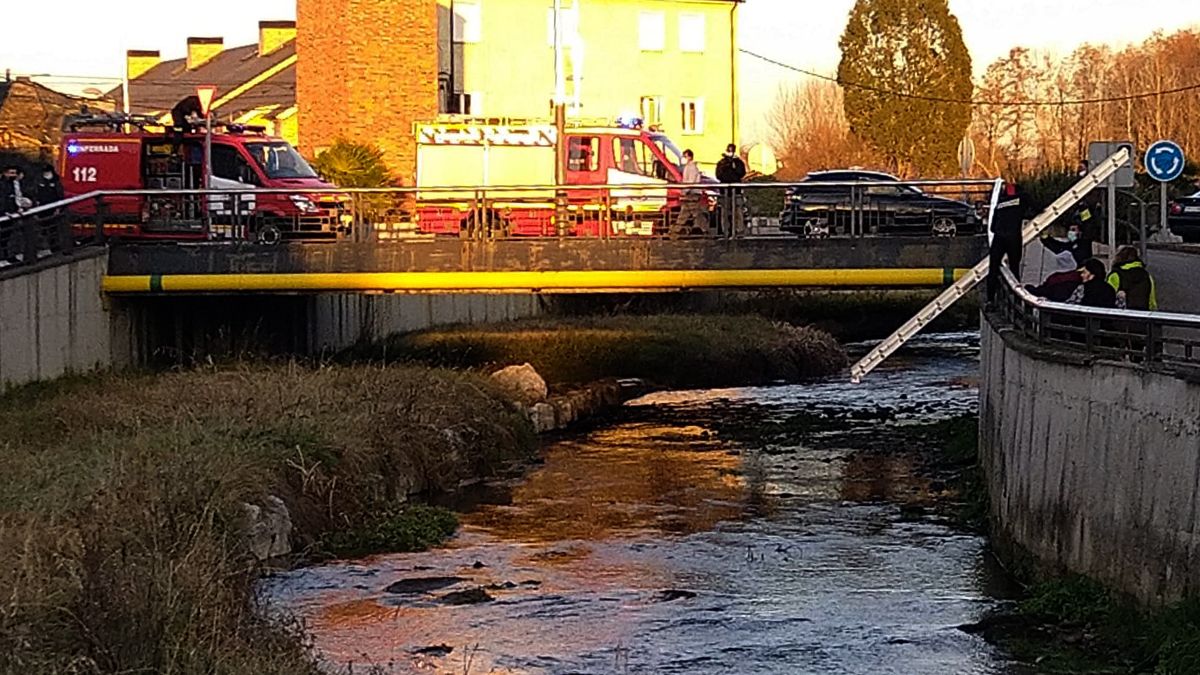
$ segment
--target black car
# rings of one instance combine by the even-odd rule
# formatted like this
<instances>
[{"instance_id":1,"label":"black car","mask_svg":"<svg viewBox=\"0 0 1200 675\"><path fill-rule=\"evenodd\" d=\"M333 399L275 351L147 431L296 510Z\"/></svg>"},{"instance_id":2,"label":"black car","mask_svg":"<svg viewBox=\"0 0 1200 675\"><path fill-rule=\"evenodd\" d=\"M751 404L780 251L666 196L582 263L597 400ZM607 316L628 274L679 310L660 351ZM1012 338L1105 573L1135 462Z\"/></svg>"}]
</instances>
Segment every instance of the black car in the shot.
<instances>
[{"instance_id":1,"label":"black car","mask_svg":"<svg viewBox=\"0 0 1200 675\"><path fill-rule=\"evenodd\" d=\"M983 233L982 222L974 206L963 202L928 194L915 187L902 185L895 176L878 172L847 170L816 172L808 175L799 185L788 190L780 225L782 230L808 237L820 237L835 234L893 234L947 236ZM862 187L853 188L845 183L861 183Z\"/></svg>"},{"instance_id":2,"label":"black car","mask_svg":"<svg viewBox=\"0 0 1200 675\"><path fill-rule=\"evenodd\" d=\"M1181 237L1187 243L1200 243L1200 191L1192 195L1174 200L1169 204L1168 224L1172 233Z\"/></svg>"}]
</instances>

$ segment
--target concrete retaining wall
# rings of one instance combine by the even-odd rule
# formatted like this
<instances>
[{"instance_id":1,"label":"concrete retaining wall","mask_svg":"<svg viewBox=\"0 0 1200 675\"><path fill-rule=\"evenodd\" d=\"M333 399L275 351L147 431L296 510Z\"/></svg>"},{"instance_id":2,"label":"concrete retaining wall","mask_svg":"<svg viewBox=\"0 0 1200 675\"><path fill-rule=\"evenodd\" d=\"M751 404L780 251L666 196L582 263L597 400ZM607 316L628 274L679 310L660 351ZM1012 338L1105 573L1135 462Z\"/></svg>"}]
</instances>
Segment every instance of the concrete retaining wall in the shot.
<instances>
[{"instance_id":1,"label":"concrete retaining wall","mask_svg":"<svg viewBox=\"0 0 1200 675\"><path fill-rule=\"evenodd\" d=\"M1086 574L1153 606L1200 591L1200 383L1169 374L1149 372L1130 365L1085 359L1045 351L984 321L982 333L981 396L981 459L989 488L995 541L1009 555L1029 555L1052 570Z\"/></svg>"},{"instance_id":2,"label":"concrete retaining wall","mask_svg":"<svg viewBox=\"0 0 1200 675\"><path fill-rule=\"evenodd\" d=\"M19 385L102 368L191 362L211 356L217 358L289 354L311 355L325 354L393 334L449 324L495 322L542 314L543 299L533 295L340 295L116 297L105 298L100 285L109 263L107 252L98 249L69 261L47 261L43 268L15 270L0 275L0 391Z\"/></svg>"},{"instance_id":3,"label":"concrete retaining wall","mask_svg":"<svg viewBox=\"0 0 1200 675\"><path fill-rule=\"evenodd\" d=\"M112 362L109 312L100 289L101 278L107 268L108 259L105 251L95 251L66 262L31 270L15 270L0 278L0 391L17 385L110 366Z\"/></svg>"},{"instance_id":4,"label":"concrete retaining wall","mask_svg":"<svg viewBox=\"0 0 1200 675\"><path fill-rule=\"evenodd\" d=\"M542 313L542 299L537 295L467 294L443 295L399 295L330 294L311 296L309 350L315 352L345 349L360 342L375 341L393 334L420 330L436 326L460 323L490 323L534 316Z\"/></svg>"}]
</instances>

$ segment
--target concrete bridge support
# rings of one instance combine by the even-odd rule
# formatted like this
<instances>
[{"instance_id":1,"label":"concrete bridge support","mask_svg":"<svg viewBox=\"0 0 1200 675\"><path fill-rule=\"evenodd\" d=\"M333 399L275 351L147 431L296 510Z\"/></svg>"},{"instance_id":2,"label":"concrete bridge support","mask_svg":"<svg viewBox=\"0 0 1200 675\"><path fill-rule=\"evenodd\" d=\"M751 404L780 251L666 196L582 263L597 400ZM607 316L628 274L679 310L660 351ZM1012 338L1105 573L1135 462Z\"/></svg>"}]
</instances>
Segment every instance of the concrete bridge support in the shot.
<instances>
[{"instance_id":1,"label":"concrete bridge support","mask_svg":"<svg viewBox=\"0 0 1200 675\"><path fill-rule=\"evenodd\" d=\"M101 281L108 264L107 251L94 250L80 253L68 260L48 260L31 268L0 273L0 392L13 386L111 366L113 355L110 330L111 311L101 292Z\"/></svg>"}]
</instances>

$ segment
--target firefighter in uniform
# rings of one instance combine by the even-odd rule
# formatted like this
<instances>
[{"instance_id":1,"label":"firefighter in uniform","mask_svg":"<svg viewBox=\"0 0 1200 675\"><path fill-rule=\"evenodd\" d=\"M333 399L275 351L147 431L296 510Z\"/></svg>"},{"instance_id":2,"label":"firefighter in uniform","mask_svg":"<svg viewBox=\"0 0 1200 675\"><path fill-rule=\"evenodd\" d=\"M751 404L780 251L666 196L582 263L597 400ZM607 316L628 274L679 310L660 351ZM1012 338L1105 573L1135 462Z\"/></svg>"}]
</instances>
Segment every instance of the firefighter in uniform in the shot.
<instances>
[{"instance_id":1,"label":"firefighter in uniform","mask_svg":"<svg viewBox=\"0 0 1200 675\"><path fill-rule=\"evenodd\" d=\"M986 287L988 304L994 303L1001 281L1001 266L1006 257L1011 271L1019 278L1023 248L1022 235L1025 207L1022 190L1014 182L1006 182L992 218L991 229L993 235L990 251L990 261Z\"/></svg>"}]
</instances>

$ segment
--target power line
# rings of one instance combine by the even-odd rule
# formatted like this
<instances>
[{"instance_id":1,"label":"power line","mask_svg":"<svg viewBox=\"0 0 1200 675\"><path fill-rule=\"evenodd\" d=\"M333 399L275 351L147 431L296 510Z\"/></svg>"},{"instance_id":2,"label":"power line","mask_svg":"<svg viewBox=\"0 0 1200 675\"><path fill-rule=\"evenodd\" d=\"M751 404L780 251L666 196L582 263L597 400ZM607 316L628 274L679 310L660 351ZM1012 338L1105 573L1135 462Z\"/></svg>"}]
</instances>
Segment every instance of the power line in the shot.
<instances>
[{"instance_id":1,"label":"power line","mask_svg":"<svg viewBox=\"0 0 1200 675\"><path fill-rule=\"evenodd\" d=\"M943 97L899 92L872 85L855 82L844 81L837 77L826 75L778 61L745 49L738 49L742 53L770 64L814 78L834 83L844 87L870 91L900 98L958 105L1010 107L1047 107L1077 105L1090 105L1123 102L1184 93L1200 90L1200 83L1164 90L1099 98L1050 101L1022 100L1007 101L1003 100L984 100Z\"/></svg>"}]
</instances>

